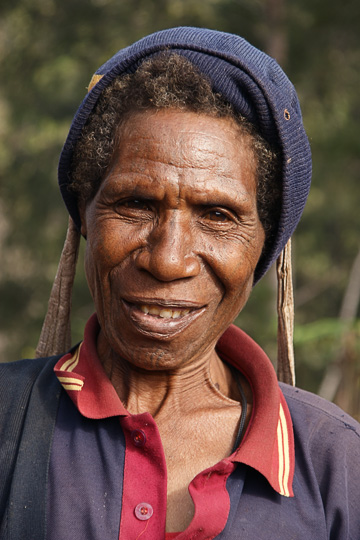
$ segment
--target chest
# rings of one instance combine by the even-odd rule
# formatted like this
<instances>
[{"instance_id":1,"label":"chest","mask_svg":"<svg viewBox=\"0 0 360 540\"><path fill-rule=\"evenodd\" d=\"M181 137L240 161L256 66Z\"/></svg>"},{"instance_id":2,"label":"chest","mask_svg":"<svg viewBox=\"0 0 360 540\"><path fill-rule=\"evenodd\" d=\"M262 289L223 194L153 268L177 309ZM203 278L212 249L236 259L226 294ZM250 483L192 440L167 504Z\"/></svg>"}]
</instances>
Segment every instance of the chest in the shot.
<instances>
[{"instance_id":1,"label":"chest","mask_svg":"<svg viewBox=\"0 0 360 540\"><path fill-rule=\"evenodd\" d=\"M185 530L193 519L195 507L189 491L189 486L193 480L225 458L231 455L239 424L240 408L234 407L226 411L222 411L217 414L199 416L186 422L167 425L160 424L159 429L165 456L167 475L167 501L166 530L171 532Z\"/></svg>"},{"instance_id":2,"label":"chest","mask_svg":"<svg viewBox=\"0 0 360 540\"><path fill-rule=\"evenodd\" d=\"M323 520L318 517L324 514L315 485L301 484L301 496L291 499L280 496L271 488L264 477L251 468L241 465L234 467L228 465L226 460L214 467L207 462L207 452L193 452L189 446L187 452L178 452L176 461L171 454L176 448L166 446L166 436L162 447L159 433L146 416L137 419L137 424L125 423L120 430L118 419L110 419L104 423L88 420L61 406L56 425L51 455L47 496L47 521L52 525L48 528L46 540L57 540L61 538L80 538L126 540L144 537L148 540L164 539L164 530L181 531L191 519L190 529L180 540L215 538L219 540L285 538L301 539L305 537L323 540L327 538ZM135 446L137 430L146 434L144 446ZM189 483L194 500L194 508L184 496ZM209 446L210 460L217 462L219 447L213 449ZM151 512L142 514L148 519L138 519L138 507L151 508ZM184 449L183 432L178 431L178 446ZM69 413L72 413L72 424L69 430ZM193 447L201 439L195 437ZM206 472L198 472L208 467Z\"/></svg>"}]
</instances>

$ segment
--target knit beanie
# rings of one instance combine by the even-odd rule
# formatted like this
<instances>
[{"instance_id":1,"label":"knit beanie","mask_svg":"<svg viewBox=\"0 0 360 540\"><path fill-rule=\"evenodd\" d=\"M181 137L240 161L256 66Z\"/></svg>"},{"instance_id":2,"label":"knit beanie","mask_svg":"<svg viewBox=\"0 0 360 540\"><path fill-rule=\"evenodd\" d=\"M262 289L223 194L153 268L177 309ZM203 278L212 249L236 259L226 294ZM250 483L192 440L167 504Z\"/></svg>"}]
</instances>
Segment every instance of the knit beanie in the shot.
<instances>
[{"instance_id":1,"label":"knit beanie","mask_svg":"<svg viewBox=\"0 0 360 540\"><path fill-rule=\"evenodd\" d=\"M219 93L232 105L235 110L256 126L262 136L270 143L276 144L280 148L282 156L282 193L281 212L276 234L265 257L260 259L255 272L255 283L259 280L278 256L295 230L303 210L310 186L311 176L311 154L309 144L303 125L299 102L294 87L275 60L253 46L239 36L202 28L179 27L161 31L150 35L117 53L97 70L93 77L87 94L74 117L69 133L61 154L59 165L59 186L67 208L77 227L81 228L76 196L67 189L71 178L71 168L73 152L82 130L102 91L119 75L134 72L142 61L161 51L172 51L184 56L191 62L210 80L213 90Z\"/></svg>"}]
</instances>

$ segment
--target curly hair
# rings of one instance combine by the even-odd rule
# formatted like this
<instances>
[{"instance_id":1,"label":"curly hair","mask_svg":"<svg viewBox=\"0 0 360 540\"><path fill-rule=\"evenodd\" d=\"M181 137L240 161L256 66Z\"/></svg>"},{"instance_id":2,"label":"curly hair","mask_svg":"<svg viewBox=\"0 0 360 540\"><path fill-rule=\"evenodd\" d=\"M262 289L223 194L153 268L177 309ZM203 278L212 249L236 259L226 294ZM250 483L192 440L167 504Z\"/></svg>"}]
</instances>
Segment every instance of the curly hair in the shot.
<instances>
[{"instance_id":1,"label":"curly hair","mask_svg":"<svg viewBox=\"0 0 360 540\"><path fill-rule=\"evenodd\" d=\"M71 180L69 188L79 199L87 201L94 197L111 162L117 142L117 137L122 125L131 113L154 109L173 109L190 111L215 117L230 117L238 124L241 135L249 136L250 146L254 154L257 165L256 169L257 183L257 210L266 236L263 256L276 231L281 208L281 175L280 152L269 144L260 134L252 123L236 112L230 104L219 94L214 92L208 79L188 60L179 54L165 52L157 54L145 61L131 73L119 76L104 90L86 124L76 145L73 156Z\"/></svg>"}]
</instances>

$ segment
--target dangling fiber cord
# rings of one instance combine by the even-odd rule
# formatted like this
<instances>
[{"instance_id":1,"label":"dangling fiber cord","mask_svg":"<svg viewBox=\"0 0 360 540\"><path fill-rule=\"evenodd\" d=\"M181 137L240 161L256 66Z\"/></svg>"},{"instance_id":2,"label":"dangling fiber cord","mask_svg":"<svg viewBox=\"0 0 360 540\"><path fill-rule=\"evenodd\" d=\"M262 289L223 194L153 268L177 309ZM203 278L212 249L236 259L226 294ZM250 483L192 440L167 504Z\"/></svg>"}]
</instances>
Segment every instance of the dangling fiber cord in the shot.
<instances>
[{"instance_id":1,"label":"dangling fiber cord","mask_svg":"<svg viewBox=\"0 0 360 540\"><path fill-rule=\"evenodd\" d=\"M80 240L80 234L71 218L70 217L66 237L49 300L47 313L43 325L36 351L36 357L41 357L64 353L71 347L71 324L70 319L72 290L75 276Z\"/></svg>"},{"instance_id":2,"label":"dangling fiber cord","mask_svg":"<svg viewBox=\"0 0 360 540\"><path fill-rule=\"evenodd\" d=\"M287 383L293 386L295 385L295 363L293 345L294 307L292 277L291 254L291 238L288 242L278 258L276 264L278 284L277 310L278 314L278 347L277 374L279 381Z\"/></svg>"}]
</instances>

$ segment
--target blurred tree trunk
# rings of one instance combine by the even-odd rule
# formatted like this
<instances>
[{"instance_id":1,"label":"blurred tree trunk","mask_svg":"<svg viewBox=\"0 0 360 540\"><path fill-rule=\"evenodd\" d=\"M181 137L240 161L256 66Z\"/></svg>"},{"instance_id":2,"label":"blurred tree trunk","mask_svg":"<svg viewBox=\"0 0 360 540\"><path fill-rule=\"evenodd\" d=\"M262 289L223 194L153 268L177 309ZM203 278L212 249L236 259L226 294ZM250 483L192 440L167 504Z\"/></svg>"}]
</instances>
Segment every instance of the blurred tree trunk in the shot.
<instances>
[{"instance_id":1,"label":"blurred tree trunk","mask_svg":"<svg viewBox=\"0 0 360 540\"><path fill-rule=\"evenodd\" d=\"M286 19L286 0L267 0L265 6L265 19L267 31L265 42L265 49L268 54L277 60L277 61L283 68L286 64L288 55L288 41Z\"/></svg>"},{"instance_id":2,"label":"blurred tree trunk","mask_svg":"<svg viewBox=\"0 0 360 540\"><path fill-rule=\"evenodd\" d=\"M360 421L360 363L358 355L356 351L356 334L353 328L353 324L356 318L360 299L360 248L353 263L344 297L339 315L339 319L344 325L344 329L342 339L339 350L334 362L330 363L324 377L319 389L319 395L329 400L333 400L342 408Z\"/></svg>"},{"instance_id":3,"label":"blurred tree trunk","mask_svg":"<svg viewBox=\"0 0 360 540\"><path fill-rule=\"evenodd\" d=\"M360 422L360 366L358 350L356 340L357 340L357 336L355 332L350 330L345 336L342 354L340 358L340 369L341 377L340 377L337 391L335 395L334 402Z\"/></svg>"},{"instance_id":4,"label":"blurred tree trunk","mask_svg":"<svg viewBox=\"0 0 360 540\"><path fill-rule=\"evenodd\" d=\"M318 393L327 399L336 403L354 417L360 420L360 364L356 348L356 336L353 330L353 324L356 318L360 299L360 249L351 270L338 319L344 326L343 336L337 354L332 363L330 360ZM287 28L287 0L266 0L264 8L266 26L265 43L265 51L277 61L285 70L288 59L288 52L289 42Z\"/></svg>"}]
</instances>

